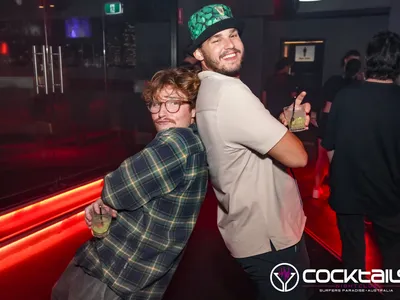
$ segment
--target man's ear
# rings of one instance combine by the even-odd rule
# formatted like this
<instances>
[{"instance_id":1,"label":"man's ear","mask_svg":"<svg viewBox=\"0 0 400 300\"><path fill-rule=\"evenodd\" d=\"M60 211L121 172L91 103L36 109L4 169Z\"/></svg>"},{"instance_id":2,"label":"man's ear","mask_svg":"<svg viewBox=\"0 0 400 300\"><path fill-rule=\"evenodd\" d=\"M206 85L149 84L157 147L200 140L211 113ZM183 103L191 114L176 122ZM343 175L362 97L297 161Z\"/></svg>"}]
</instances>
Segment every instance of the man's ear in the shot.
<instances>
[{"instance_id":1,"label":"man's ear","mask_svg":"<svg viewBox=\"0 0 400 300\"><path fill-rule=\"evenodd\" d=\"M199 61L203 61L204 59L203 53L202 52L200 48L197 48L193 54L194 57Z\"/></svg>"}]
</instances>

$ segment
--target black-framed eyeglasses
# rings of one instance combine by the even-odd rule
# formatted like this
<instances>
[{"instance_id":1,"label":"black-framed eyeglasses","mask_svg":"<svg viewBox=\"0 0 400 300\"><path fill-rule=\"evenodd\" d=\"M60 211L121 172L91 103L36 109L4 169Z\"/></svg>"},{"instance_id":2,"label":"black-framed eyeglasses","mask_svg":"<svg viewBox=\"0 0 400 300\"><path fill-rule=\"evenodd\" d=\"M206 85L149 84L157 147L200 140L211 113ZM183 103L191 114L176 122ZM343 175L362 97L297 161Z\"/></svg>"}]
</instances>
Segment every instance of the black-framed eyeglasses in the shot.
<instances>
[{"instance_id":1,"label":"black-framed eyeglasses","mask_svg":"<svg viewBox=\"0 0 400 300\"><path fill-rule=\"evenodd\" d=\"M154 101L153 101L147 104L147 106L149 110L152 114L156 114L160 112L162 106L164 103L166 110L170 113L176 113L179 111L182 104L190 104L191 102L192 101L176 100L168 100L164 102Z\"/></svg>"}]
</instances>

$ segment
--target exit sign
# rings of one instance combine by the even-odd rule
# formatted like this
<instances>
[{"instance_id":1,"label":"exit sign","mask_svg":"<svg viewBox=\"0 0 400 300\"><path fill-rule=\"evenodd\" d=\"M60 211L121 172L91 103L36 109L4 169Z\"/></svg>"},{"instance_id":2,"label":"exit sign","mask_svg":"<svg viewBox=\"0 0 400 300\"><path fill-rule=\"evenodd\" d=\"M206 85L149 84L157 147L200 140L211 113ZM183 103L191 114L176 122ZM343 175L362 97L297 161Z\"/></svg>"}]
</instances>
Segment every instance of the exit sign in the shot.
<instances>
[{"instance_id":1,"label":"exit sign","mask_svg":"<svg viewBox=\"0 0 400 300\"><path fill-rule=\"evenodd\" d=\"M106 3L105 6L105 14L108 15L113 15L122 14L123 12L123 8L121 2L114 2L110 3Z\"/></svg>"}]
</instances>

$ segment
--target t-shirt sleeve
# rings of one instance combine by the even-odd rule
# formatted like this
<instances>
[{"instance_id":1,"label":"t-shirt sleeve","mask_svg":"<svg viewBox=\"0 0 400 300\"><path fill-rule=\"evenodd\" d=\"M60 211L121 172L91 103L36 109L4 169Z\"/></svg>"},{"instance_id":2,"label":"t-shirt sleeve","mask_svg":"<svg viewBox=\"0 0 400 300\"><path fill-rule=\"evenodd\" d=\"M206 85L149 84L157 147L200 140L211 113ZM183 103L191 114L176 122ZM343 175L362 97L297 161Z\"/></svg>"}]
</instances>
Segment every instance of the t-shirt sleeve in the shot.
<instances>
[{"instance_id":1,"label":"t-shirt sleeve","mask_svg":"<svg viewBox=\"0 0 400 300\"><path fill-rule=\"evenodd\" d=\"M217 111L217 120L219 129L222 136L228 145L235 147L245 146L261 154L266 154L277 144L287 131L287 128L272 116L255 95L251 92L247 86L240 82L236 84L226 85L220 89L217 95L220 99Z\"/></svg>"}]
</instances>

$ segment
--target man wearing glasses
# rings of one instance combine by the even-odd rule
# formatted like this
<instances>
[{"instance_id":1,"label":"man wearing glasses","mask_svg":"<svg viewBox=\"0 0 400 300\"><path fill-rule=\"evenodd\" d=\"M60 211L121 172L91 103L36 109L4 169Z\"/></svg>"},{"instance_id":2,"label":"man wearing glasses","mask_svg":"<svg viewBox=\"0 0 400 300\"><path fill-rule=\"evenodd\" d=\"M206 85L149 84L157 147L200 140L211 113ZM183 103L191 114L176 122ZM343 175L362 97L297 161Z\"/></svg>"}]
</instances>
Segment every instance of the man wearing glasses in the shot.
<instances>
[{"instance_id":1,"label":"man wearing glasses","mask_svg":"<svg viewBox=\"0 0 400 300\"><path fill-rule=\"evenodd\" d=\"M111 226L109 235L102 239L92 239L82 246L53 289L52 299L83 300L136 299L135 300L161 299L176 269L195 224L206 192L208 174L205 149L199 137L195 123L195 104L200 81L196 73L185 69L170 69L156 73L145 89L143 95L158 133L153 141L140 152L124 161L120 167L106 176L101 198L85 210L86 223L90 226L93 210L98 213L100 204L104 209L111 209L114 217Z\"/></svg>"}]
</instances>

